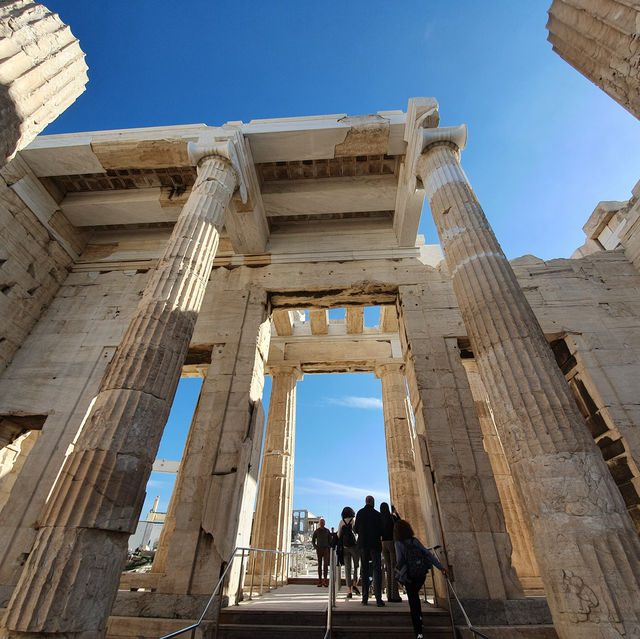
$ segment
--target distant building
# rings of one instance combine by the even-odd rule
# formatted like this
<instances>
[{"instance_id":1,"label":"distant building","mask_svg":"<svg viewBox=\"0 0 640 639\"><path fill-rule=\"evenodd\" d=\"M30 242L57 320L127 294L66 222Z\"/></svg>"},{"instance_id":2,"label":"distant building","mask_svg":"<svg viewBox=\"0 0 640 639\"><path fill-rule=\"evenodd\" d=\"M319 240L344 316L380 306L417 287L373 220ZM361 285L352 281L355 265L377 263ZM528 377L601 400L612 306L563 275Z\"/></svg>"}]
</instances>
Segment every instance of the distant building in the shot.
<instances>
[{"instance_id":1,"label":"distant building","mask_svg":"<svg viewBox=\"0 0 640 639\"><path fill-rule=\"evenodd\" d=\"M138 548L145 550L154 550L157 548L160 535L165 519L167 513L158 511L159 500L159 496L157 496L150 511L147 513L146 518L139 521L136 531L129 539L129 551L131 552Z\"/></svg>"},{"instance_id":2,"label":"distant building","mask_svg":"<svg viewBox=\"0 0 640 639\"><path fill-rule=\"evenodd\" d=\"M294 510L293 513L292 540L304 542L309 540L311 535L319 523L320 517L315 516L314 514L307 510Z\"/></svg>"}]
</instances>

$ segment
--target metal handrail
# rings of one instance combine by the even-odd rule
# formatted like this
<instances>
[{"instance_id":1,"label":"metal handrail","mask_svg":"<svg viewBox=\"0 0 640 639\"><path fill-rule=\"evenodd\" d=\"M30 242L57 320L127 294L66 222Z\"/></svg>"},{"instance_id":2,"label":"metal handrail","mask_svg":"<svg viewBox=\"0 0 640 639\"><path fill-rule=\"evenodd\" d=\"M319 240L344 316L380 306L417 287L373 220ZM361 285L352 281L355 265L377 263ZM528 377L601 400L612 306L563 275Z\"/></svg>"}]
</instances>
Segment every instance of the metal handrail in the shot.
<instances>
[{"instance_id":1,"label":"metal handrail","mask_svg":"<svg viewBox=\"0 0 640 639\"><path fill-rule=\"evenodd\" d=\"M261 579L260 593L261 595L264 583L264 566L266 554L275 554L277 559L281 555L289 555L287 551L282 551L249 547L236 547L231 554L230 558L209 599L197 622L179 630L163 636L159 639L169 639L199 627L226 577L239 551L241 554L241 563L238 587L238 591L236 594L236 606L239 602L239 594L242 584L245 553L248 558L250 552L258 553L259 552L263 553L263 568ZM255 556L254 554L253 571L251 577L251 583L253 586L255 574ZM284 561L281 564L282 568L288 567L288 562ZM249 591L249 600L252 596L252 590ZM270 562L270 573L274 563ZM271 577L269 574L269 591L270 589ZM278 583L278 575L276 575L276 588ZM283 585L285 577L283 573L282 581Z\"/></svg>"},{"instance_id":2,"label":"metal handrail","mask_svg":"<svg viewBox=\"0 0 640 639\"><path fill-rule=\"evenodd\" d=\"M326 630L323 639L328 639L331 637L332 623L332 611L335 604L336 593L335 586L336 558L336 552L335 548L330 548L329 573L329 586L328 591L327 614Z\"/></svg>"},{"instance_id":3,"label":"metal handrail","mask_svg":"<svg viewBox=\"0 0 640 639\"><path fill-rule=\"evenodd\" d=\"M448 575L445 575L449 587L455 598L466 622L468 630L474 634L485 639L490 639L489 637L478 630L474 628L458 596ZM439 545L429 548L435 552L439 559L439 553L437 552L440 547ZM453 623L453 617L450 603L450 599L448 596L449 602L449 609ZM455 627L454 632L455 634Z\"/></svg>"}]
</instances>

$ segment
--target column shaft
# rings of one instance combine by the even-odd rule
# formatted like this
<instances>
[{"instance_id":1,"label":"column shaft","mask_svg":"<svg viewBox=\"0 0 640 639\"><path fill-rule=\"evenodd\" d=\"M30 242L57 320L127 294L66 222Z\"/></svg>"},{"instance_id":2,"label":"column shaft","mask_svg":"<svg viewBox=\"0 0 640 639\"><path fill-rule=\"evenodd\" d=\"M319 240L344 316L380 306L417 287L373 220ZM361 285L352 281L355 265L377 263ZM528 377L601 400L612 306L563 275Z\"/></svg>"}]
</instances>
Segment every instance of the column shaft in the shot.
<instances>
[{"instance_id":1,"label":"column shaft","mask_svg":"<svg viewBox=\"0 0 640 639\"><path fill-rule=\"evenodd\" d=\"M414 439L407 411L407 395L406 382L402 364L387 364L376 367L376 375L381 380L386 449L391 502L395 505L401 517L411 524L417 537L424 542L426 538L426 531L415 471L415 462Z\"/></svg>"},{"instance_id":2,"label":"column shaft","mask_svg":"<svg viewBox=\"0 0 640 639\"><path fill-rule=\"evenodd\" d=\"M64 633L66 637L81 636L86 639L102 637L118 584L130 534L134 532L145 495L145 488L168 414L212 266L225 210L236 185L237 175L229 162L214 155L201 160L195 185L107 373L93 405L49 499L36 542L9 605L6 621L9 636L18 637L25 633Z\"/></svg>"},{"instance_id":3,"label":"column shaft","mask_svg":"<svg viewBox=\"0 0 640 639\"><path fill-rule=\"evenodd\" d=\"M625 509L624 503L585 425L537 321L458 162L458 148L444 132L441 139L430 138L417 166L426 190L459 305L483 381L493 407L495 420L528 519L533 543L557 632L562 639L637 636L640 619L640 540Z\"/></svg>"},{"instance_id":4,"label":"column shaft","mask_svg":"<svg viewBox=\"0 0 640 639\"><path fill-rule=\"evenodd\" d=\"M489 457L504 514L505 524L512 543L512 563L524 588L542 588L537 562L528 529L501 441L496 429L491 409L474 359L463 359L462 362L466 371L482 430L484 446Z\"/></svg>"},{"instance_id":5,"label":"column shaft","mask_svg":"<svg viewBox=\"0 0 640 639\"><path fill-rule=\"evenodd\" d=\"M296 383L300 376L298 368L279 368L271 371L272 385L258 486L258 493L251 544L254 547L286 551L290 550L292 522L294 458L295 442L295 423Z\"/></svg>"}]
</instances>

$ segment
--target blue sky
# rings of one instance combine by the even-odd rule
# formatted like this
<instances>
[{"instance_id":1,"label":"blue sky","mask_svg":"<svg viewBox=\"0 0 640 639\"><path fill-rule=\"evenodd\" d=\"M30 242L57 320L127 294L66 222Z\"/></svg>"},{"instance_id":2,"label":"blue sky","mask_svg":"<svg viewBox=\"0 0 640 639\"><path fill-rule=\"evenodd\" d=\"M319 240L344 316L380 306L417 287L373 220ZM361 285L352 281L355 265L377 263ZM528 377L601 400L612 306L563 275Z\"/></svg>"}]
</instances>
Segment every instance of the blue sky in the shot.
<instances>
[{"instance_id":1,"label":"blue sky","mask_svg":"<svg viewBox=\"0 0 640 639\"><path fill-rule=\"evenodd\" d=\"M455 2L353 0L349 2L270 1L238 0L233 3L197 0L182 4L166 0L45 0L69 24L86 52L90 81L84 94L45 133L196 123L215 125L231 120L339 113L356 115L391 109L405 109L410 96L433 96L439 100L442 126L467 123L470 135L461 162L509 259L530 253L546 259L568 256L585 241L581 228L599 200L626 200L639 176L640 127L637 120L555 54L546 40L546 12L552 0L459 0ZM380 398L379 382L368 375L305 378L298 386L298 423L295 504L320 514L333 513L335 491L349 492L352 487L384 492L386 479L381 411L372 400L365 408L347 397ZM420 228L430 244L438 241L427 207Z\"/></svg>"}]
</instances>

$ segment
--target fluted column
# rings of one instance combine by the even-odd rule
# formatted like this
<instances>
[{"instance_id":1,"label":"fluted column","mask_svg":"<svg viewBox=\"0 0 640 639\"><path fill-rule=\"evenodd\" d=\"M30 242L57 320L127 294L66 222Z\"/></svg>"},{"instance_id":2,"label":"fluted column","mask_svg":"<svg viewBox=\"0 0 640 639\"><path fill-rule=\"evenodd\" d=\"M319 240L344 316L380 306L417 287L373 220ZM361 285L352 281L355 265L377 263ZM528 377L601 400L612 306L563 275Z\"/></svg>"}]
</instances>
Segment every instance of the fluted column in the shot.
<instances>
[{"instance_id":1,"label":"fluted column","mask_svg":"<svg viewBox=\"0 0 640 639\"><path fill-rule=\"evenodd\" d=\"M295 434L296 382L302 378L299 368L291 367L277 367L270 370L272 384L258 485L258 492L251 543L253 547L285 551L289 551L291 542L294 469Z\"/></svg>"},{"instance_id":2,"label":"fluted column","mask_svg":"<svg viewBox=\"0 0 640 639\"><path fill-rule=\"evenodd\" d=\"M31 0L10 0L0 4L0 167L30 142L83 93L87 79L87 66L78 41L57 14L51 12L44 6Z\"/></svg>"},{"instance_id":3,"label":"fluted column","mask_svg":"<svg viewBox=\"0 0 640 639\"><path fill-rule=\"evenodd\" d=\"M553 0L548 12L549 18L547 23L548 39L554 51L636 117L640 119L640 40L638 36L640 25L640 6L637 0Z\"/></svg>"},{"instance_id":4,"label":"fluted column","mask_svg":"<svg viewBox=\"0 0 640 639\"><path fill-rule=\"evenodd\" d=\"M640 540L625 509L624 502L581 416L536 319L459 164L459 152L466 139L466 127L421 130L423 150L416 167L428 197L458 301L482 378L494 412L495 421L530 525L531 535L557 633L563 639L582 639L637 636L640 620Z\"/></svg>"},{"instance_id":5,"label":"fluted column","mask_svg":"<svg viewBox=\"0 0 640 639\"><path fill-rule=\"evenodd\" d=\"M390 494L391 501L395 506L402 518L410 522L417 537L424 541L426 537L424 517L422 510L415 469L414 437L407 411L407 389L403 363L389 363L376 366L375 374L381 381L383 410Z\"/></svg>"},{"instance_id":6,"label":"fluted column","mask_svg":"<svg viewBox=\"0 0 640 639\"><path fill-rule=\"evenodd\" d=\"M193 161L198 163L198 176L191 193L110 366L96 398L50 496L34 546L7 610L5 637L50 636L63 633L65 637L99 638L103 635L124 562L129 534L134 533L145 495L145 488L171 405L212 266L227 206L237 184L238 176L230 161L218 153L229 153L229 145L222 144L197 150Z\"/></svg>"},{"instance_id":7,"label":"fluted column","mask_svg":"<svg viewBox=\"0 0 640 639\"><path fill-rule=\"evenodd\" d=\"M514 484L501 441L496 429L491 408L487 401L486 392L479 375L475 359L461 359L466 371L482 431L484 447L488 454L504 514L505 524L512 543L512 563L524 588L541 588L542 584L540 579L538 566L520 502Z\"/></svg>"}]
</instances>

